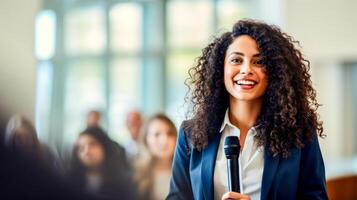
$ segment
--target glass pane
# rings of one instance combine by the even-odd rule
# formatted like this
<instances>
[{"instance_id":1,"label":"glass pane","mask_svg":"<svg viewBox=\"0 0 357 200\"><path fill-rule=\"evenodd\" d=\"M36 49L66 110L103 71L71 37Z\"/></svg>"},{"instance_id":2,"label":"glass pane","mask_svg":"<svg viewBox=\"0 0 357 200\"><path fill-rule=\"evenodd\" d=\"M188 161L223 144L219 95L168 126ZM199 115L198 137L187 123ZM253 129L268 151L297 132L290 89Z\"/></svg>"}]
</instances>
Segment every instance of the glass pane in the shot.
<instances>
[{"instance_id":1,"label":"glass pane","mask_svg":"<svg viewBox=\"0 0 357 200\"><path fill-rule=\"evenodd\" d=\"M199 56L199 52L195 53L187 52L185 53L174 53L169 55L167 65L168 65L167 74L167 79L168 84L167 89L167 112L171 118L175 121L177 126L184 119L185 113L187 109L187 105L183 103L186 94L188 90L187 86L184 84L186 79L189 77L188 72L189 68L195 65L194 60Z\"/></svg>"},{"instance_id":2,"label":"glass pane","mask_svg":"<svg viewBox=\"0 0 357 200\"><path fill-rule=\"evenodd\" d=\"M169 46L174 48L187 47L203 47L207 43L212 32L213 16L213 6L211 1L169 1L168 4L167 18L168 18L167 24L168 30L168 38Z\"/></svg>"},{"instance_id":3,"label":"glass pane","mask_svg":"<svg viewBox=\"0 0 357 200\"><path fill-rule=\"evenodd\" d=\"M51 100L53 69L52 63L48 62L41 62L37 67L37 72L36 95L36 128L38 132L39 138L44 141L48 141L49 137L50 129L49 124L50 126L50 116Z\"/></svg>"},{"instance_id":4,"label":"glass pane","mask_svg":"<svg viewBox=\"0 0 357 200\"><path fill-rule=\"evenodd\" d=\"M50 59L54 56L55 48L55 43L56 21L56 17L55 13L51 10L45 10L47 11L42 11L36 16L35 25L35 54L38 59L42 60L46 60Z\"/></svg>"},{"instance_id":5,"label":"glass pane","mask_svg":"<svg viewBox=\"0 0 357 200\"><path fill-rule=\"evenodd\" d=\"M87 112L93 109L101 111L105 110L105 89L103 64L100 61L91 59L92 60L82 60L70 62L67 68L66 79L65 96L65 111L64 118L65 122L64 135L64 144L70 144L74 142L80 131L82 131L85 127L85 119Z\"/></svg>"},{"instance_id":6,"label":"glass pane","mask_svg":"<svg viewBox=\"0 0 357 200\"><path fill-rule=\"evenodd\" d=\"M111 67L111 94L109 116L109 132L112 138L122 143L128 141L129 135L127 132L125 123L126 115L129 111L135 108L139 108L140 100L140 88L141 80L140 76L141 72L140 67L140 60L135 58L128 58L122 59L120 58L113 61Z\"/></svg>"},{"instance_id":7,"label":"glass pane","mask_svg":"<svg viewBox=\"0 0 357 200\"><path fill-rule=\"evenodd\" d=\"M89 7L87 8L76 9L69 12L65 17L65 48L68 55L91 54L99 54L103 52L105 48L106 42L105 25L104 14L103 10L98 7Z\"/></svg>"},{"instance_id":8,"label":"glass pane","mask_svg":"<svg viewBox=\"0 0 357 200\"><path fill-rule=\"evenodd\" d=\"M218 21L218 29L223 29L228 30L230 31L234 23L243 18L248 17L248 10L245 4L240 1L234 0L221 0L223 1L218 1L218 16L219 14Z\"/></svg>"},{"instance_id":9,"label":"glass pane","mask_svg":"<svg viewBox=\"0 0 357 200\"><path fill-rule=\"evenodd\" d=\"M142 29L142 8L139 4L135 3L120 3L113 7L110 12L111 36L111 48L115 51L135 52L139 51L142 45L141 37Z\"/></svg>"}]
</instances>

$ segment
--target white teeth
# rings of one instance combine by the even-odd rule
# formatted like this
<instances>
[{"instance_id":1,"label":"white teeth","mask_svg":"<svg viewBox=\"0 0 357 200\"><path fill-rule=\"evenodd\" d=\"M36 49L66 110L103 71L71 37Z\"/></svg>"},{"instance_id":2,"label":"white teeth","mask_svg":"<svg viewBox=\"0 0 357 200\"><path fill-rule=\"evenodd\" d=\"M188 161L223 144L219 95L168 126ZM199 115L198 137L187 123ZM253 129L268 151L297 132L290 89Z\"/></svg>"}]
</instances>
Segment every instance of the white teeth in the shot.
<instances>
[{"instance_id":1,"label":"white teeth","mask_svg":"<svg viewBox=\"0 0 357 200\"><path fill-rule=\"evenodd\" d=\"M239 80L236 82L240 85L255 85L256 83L254 81L244 80Z\"/></svg>"}]
</instances>

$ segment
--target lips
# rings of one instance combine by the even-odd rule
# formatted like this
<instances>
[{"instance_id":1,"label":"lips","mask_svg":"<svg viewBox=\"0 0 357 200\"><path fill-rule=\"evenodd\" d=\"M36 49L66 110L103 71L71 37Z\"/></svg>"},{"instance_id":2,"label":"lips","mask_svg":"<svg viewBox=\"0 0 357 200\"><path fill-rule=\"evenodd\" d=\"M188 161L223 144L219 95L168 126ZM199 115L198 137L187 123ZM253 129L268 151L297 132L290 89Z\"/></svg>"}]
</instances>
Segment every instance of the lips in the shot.
<instances>
[{"instance_id":1,"label":"lips","mask_svg":"<svg viewBox=\"0 0 357 200\"><path fill-rule=\"evenodd\" d=\"M235 84L236 84L242 89L252 89L258 82L254 80L248 79L241 79L236 81L235 80Z\"/></svg>"},{"instance_id":2,"label":"lips","mask_svg":"<svg viewBox=\"0 0 357 200\"><path fill-rule=\"evenodd\" d=\"M248 85L253 86L257 84L257 82L253 80L239 80L235 82L239 85Z\"/></svg>"}]
</instances>

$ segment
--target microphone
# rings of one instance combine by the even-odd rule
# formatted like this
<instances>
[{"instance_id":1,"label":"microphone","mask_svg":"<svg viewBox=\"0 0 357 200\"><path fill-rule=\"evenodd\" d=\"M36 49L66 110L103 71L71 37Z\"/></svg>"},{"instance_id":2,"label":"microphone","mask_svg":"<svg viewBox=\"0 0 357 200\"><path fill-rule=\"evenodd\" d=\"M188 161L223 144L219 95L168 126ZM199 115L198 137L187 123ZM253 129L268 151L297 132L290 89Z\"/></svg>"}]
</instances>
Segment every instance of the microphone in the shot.
<instances>
[{"instance_id":1,"label":"microphone","mask_svg":"<svg viewBox=\"0 0 357 200\"><path fill-rule=\"evenodd\" d=\"M227 160L228 183L229 188L229 192L240 192L239 170L239 162L238 160L240 151L240 147L239 138L236 136L227 136L226 138L225 136L224 146L224 150Z\"/></svg>"}]
</instances>

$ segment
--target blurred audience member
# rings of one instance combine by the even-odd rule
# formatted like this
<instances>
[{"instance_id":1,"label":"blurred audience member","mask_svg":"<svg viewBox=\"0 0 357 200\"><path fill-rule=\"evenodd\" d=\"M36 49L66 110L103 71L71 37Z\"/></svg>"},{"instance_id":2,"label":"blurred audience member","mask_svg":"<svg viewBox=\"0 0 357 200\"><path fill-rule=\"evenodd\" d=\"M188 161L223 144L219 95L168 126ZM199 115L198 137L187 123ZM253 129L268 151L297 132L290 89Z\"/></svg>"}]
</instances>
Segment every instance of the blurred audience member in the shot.
<instances>
[{"instance_id":1,"label":"blurred audience member","mask_svg":"<svg viewBox=\"0 0 357 200\"><path fill-rule=\"evenodd\" d=\"M126 143L125 148L127 152L129 158L133 163L138 158L144 156L140 156L144 151L143 152L143 147L141 135L141 131L143 123L143 120L140 112L138 111L132 111L127 114L126 123L126 125L130 135L130 138L128 143Z\"/></svg>"},{"instance_id":2,"label":"blurred audience member","mask_svg":"<svg viewBox=\"0 0 357 200\"><path fill-rule=\"evenodd\" d=\"M110 139L106 133L101 129L97 127L91 127L82 132L79 136L74 147L70 173L69 174L69 179L74 186L79 189L93 194L98 197L102 197L110 199L135 199L136 191L132 178L132 172L126 163L125 151Z\"/></svg>"},{"instance_id":3,"label":"blurred audience member","mask_svg":"<svg viewBox=\"0 0 357 200\"><path fill-rule=\"evenodd\" d=\"M51 171L36 159L32 156L26 156L21 152L17 151L20 149L12 149L21 142L14 142L17 140L12 140L13 136L9 132L13 132L11 127L18 121L13 118L7 127L7 132L6 129L6 120L8 116L8 113L4 113L0 104L0 137L1 135L0 150L0 199L42 199L61 200L65 199L67 200L84 199L89 200L95 198L76 192L73 188L69 187ZM21 151L28 149L34 149L29 145L25 147L21 146ZM29 129L34 133L32 124ZM4 142L7 137L7 143ZM26 141L25 141L25 143L31 143ZM33 138L37 138L34 135ZM32 140L36 142L36 139ZM25 122L30 124L29 122Z\"/></svg>"},{"instance_id":4,"label":"blurred audience member","mask_svg":"<svg viewBox=\"0 0 357 200\"><path fill-rule=\"evenodd\" d=\"M102 117L100 112L96 110L91 110L93 111L88 112L86 122L87 128L94 127L101 127L101 119Z\"/></svg>"},{"instance_id":5,"label":"blurred audience member","mask_svg":"<svg viewBox=\"0 0 357 200\"><path fill-rule=\"evenodd\" d=\"M5 135L5 145L10 152L15 152L22 155L30 158L37 161L44 166L52 170L57 170L61 169L59 163L50 150L45 144L40 143L35 128L30 120L24 116L19 114L16 114L11 117L7 125Z\"/></svg>"},{"instance_id":6,"label":"blurred audience member","mask_svg":"<svg viewBox=\"0 0 357 200\"><path fill-rule=\"evenodd\" d=\"M137 172L135 176L135 179L138 185L141 200L162 200L167 196L169 189L169 181L171 174L171 166L177 138L177 131L172 121L166 116L162 114L158 114L151 117L148 121L144 129L144 143L149 152L150 159L139 162L136 165Z\"/></svg>"}]
</instances>

